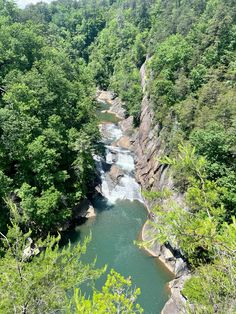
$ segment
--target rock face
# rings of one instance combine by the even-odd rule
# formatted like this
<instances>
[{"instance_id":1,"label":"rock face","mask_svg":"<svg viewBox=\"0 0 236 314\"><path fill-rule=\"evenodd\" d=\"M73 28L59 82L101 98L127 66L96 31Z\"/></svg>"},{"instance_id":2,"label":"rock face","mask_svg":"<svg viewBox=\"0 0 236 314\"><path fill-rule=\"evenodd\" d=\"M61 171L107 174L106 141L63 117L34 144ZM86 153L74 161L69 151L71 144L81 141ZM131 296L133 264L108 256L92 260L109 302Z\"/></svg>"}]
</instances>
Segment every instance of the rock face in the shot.
<instances>
[{"instance_id":1,"label":"rock face","mask_svg":"<svg viewBox=\"0 0 236 314\"><path fill-rule=\"evenodd\" d=\"M130 134L133 130L133 117L131 116L119 122L119 125L122 131L126 134Z\"/></svg>"},{"instance_id":2,"label":"rock face","mask_svg":"<svg viewBox=\"0 0 236 314\"><path fill-rule=\"evenodd\" d=\"M145 62L140 71L144 96L142 101L141 108L140 127L133 136L131 142L133 143L132 148L135 154L136 174L136 178L144 190L145 189L160 191L165 187L173 190L173 182L167 167L161 164L159 160L164 154L165 150L165 144L159 135L161 131L160 126L156 123L154 123L154 113L145 90L146 83L145 66ZM175 249L155 243L146 249L154 256L158 257L166 266L169 270L175 274L176 279L170 282L171 298L166 304L161 314L178 314L186 313L186 301L182 295L181 292L184 282L189 276L189 272L186 263L182 258L180 254L177 254ZM142 236L143 240L148 240L153 239L151 235L157 233L147 221L142 230ZM183 201L183 197L181 194L173 193L173 199L178 202ZM156 202L153 201L146 201L149 210Z\"/></svg>"},{"instance_id":3,"label":"rock face","mask_svg":"<svg viewBox=\"0 0 236 314\"><path fill-rule=\"evenodd\" d=\"M165 148L165 144L159 136L160 128L158 124L154 124L154 113L145 91L146 78L145 77L145 62L140 71L142 79L142 84L144 95L141 106L140 126L137 132L133 136L132 140L133 144L133 149L135 153L136 159L136 176L138 181L144 189L146 188L156 190L161 190L165 186L173 189L173 183L171 179L167 174L167 168L159 162L159 158L163 156Z\"/></svg>"},{"instance_id":4,"label":"rock face","mask_svg":"<svg viewBox=\"0 0 236 314\"><path fill-rule=\"evenodd\" d=\"M170 289L171 293L171 297L167 302L162 310L161 314L185 314L189 313L186 309L186 300L180 292L183 288L184 284L185 281L190 278L190 275L185 275L171 281L168 285Z\"/></svg>"}]
</instances>

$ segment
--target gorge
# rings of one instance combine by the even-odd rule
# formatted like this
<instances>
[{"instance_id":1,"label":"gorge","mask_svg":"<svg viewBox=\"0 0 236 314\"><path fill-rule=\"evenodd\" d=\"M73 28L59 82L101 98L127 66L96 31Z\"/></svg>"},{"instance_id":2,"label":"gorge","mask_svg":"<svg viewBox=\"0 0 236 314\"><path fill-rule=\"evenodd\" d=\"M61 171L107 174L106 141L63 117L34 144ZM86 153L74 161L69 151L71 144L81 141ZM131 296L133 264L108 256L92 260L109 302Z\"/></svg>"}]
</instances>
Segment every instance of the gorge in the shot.
<instances>
[{"instance_id":1,"label":"gorge","mask_svg":"<svg viewBox=\"0 0 236 314\"><path fill-rule=\"evenodd\" d=\"M155 313L170 314L177 313L218 314L235 312L236 278L236 118L235 25L236 19L235 0L199 0L183 1L161 0L60 0L39 3L20 8L12 0L0 0L0 269L0 313L8 314L15 313L27 314L50 313L100 314L133 313Z\"/></svg>"},{"instance_id":2,"label":"gorge","mask_svg":"<svg viewBox=\"0 0 236 314\"><path fill-rule=\"evenodd\" d=\"M98 189L100 194L92 199L92 201L96 213L96 217L89 218L85 223L78 227L73 231L66 233L66 237L74 244L82 240L91 232L92 234L92 241L88 246L86 255L83 259L85 263L90 263L96 256L98 268L107 263L109 269L114 268L121 274L125 276L131 276L133 284L141 288L141 295L139 299L139 303L143 308L145 313L153 314L160 313L168 297L167 283L173 276L157 258L150 256L142 250L133 242L138 239L142 239L142 234L141 229L147 217L147 212L141 192L141 187L135 182L135 175L134 152L131 151L131 145L132 123L124 119L124 113L119 99L113 100L112 92L98 92L98 99L100 111L99 116L101 120L100 128L102 135L102 141L105 147L105 156L94 156L101 179L101 183ZM97 288L101 288L104 282L104 275L97 283Z\"/></svg>"}]
</instances>

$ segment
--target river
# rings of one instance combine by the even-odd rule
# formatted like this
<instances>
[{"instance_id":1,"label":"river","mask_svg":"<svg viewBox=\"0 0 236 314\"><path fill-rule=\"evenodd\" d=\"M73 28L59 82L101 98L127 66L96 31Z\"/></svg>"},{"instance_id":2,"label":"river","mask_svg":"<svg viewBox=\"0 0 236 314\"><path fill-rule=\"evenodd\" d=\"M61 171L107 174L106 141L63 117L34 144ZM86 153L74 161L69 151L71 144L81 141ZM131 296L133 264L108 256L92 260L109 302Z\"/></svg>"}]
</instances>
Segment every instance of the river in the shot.
<instances>
[{"instance_id":1,"label":"river","mask_svg":"<svg viewBox=\"0 0 236 314\"><path fill-rule=\"evenodd\" d=\"M101 190L104 197L94 197L93 204L97 213L97 217L88 219L86 222L67 234L71 242L75 244L83 239L88 234L92 233L92 239L88 247L87 252L83 259L84 262L90 262L97 258L96 266L101 267L108 264L108 270L113 268L125 277L131 276L133 284L137 287L141 288L141 295L138 300L139 304L143 307L145 314L159 314L168 298L168 292L166 285L173 277L157 259L149 255L144 251L138 248L133 242L138 239L142 227L147 217L147 212L143 203L140 187L135 180L134 175L135 168L132 153L130 150L118 147L114 144L123 134L117 123L118 119L114 115L102 111L108 106L103 103L99 110L100 119L102 119L101 130L106 153L104 157L94 156L101 178ZM97 282L97 288L101 287L105 280L106 274ZM112 166L118 176L115 181L111 174Z\"/></svg>"}]
</instances>

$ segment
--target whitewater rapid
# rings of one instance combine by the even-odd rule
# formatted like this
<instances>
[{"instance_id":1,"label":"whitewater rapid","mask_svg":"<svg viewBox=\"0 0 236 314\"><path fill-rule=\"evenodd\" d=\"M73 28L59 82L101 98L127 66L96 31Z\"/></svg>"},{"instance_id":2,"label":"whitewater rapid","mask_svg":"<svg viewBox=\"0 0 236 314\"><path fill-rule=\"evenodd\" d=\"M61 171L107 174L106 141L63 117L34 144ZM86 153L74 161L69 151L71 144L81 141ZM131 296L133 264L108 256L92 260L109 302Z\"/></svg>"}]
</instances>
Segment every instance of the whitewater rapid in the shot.
<instances>
[{"instance_id":1,"label":"whitewater rapid","mask_svg":"<svg viewBox=\"0 0 236 314\"><path fill-rule=\"evenodd\" d=\"M114 204L118 200L128 200L132 201L137 200L143 203L143 199L141 193L141 189L138 183L136 182L134 174L135 167L134 160L132 153L129 149L126 149L118 146L116 143L123 135L123 131L118 127L120 126L113 123L103 123L100 128L102 136L102 141L104 145L105 149L105 157L97 156L94 157L101 180L101 191L102 195L106 198L108 203ZM120 175L116 180L111 176L110 172L111 166L115 166Z\"/></svg>"}]
</instances>

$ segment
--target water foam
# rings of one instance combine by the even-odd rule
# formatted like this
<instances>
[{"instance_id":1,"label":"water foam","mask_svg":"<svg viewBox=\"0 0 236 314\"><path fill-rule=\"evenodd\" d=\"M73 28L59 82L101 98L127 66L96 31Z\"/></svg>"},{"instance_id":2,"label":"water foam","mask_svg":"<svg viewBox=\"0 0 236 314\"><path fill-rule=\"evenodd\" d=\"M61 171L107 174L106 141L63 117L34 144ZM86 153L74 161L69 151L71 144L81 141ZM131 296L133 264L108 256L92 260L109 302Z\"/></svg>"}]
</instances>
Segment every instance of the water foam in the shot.
<instances>
[{"instance_id":1,"label":"water foam","mask_svg":"<svg viewBox=\"0 0 236 314\"><path fill-rule=\"evenodd\" d=\"M141 189L139 185L136 181L134 177L134 172L135 168L134 159L130 150L121 148L116 146L106 145L105 161L104 159L96 155L94 158L96 160L97 168L100 174L101 180L101 191L103 196L107 199L109 203L114 203L118 200L124 200L126 199L132 201L137 200L143 203L143 199L141 193ZM107 140L111 140L115 141L119 139L123 134L121 130L117 125L111 123L103 125L104 130L103 134L105 143ZM123 174L123 176L117 180L119 182L114 182L109 175L109 172L106 172L104 165L116 165L120 169Z\"/></svg>"}]
</instances>

